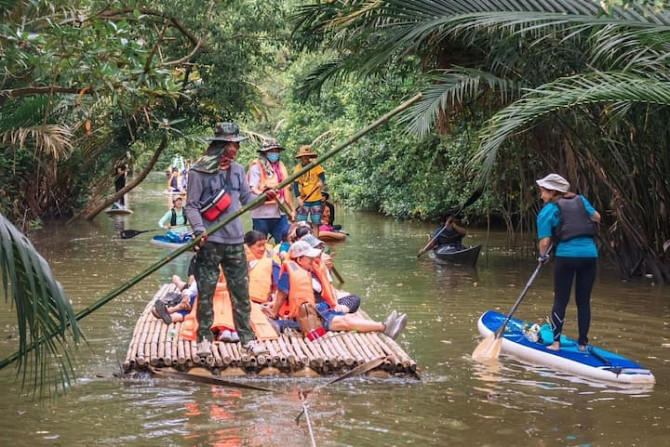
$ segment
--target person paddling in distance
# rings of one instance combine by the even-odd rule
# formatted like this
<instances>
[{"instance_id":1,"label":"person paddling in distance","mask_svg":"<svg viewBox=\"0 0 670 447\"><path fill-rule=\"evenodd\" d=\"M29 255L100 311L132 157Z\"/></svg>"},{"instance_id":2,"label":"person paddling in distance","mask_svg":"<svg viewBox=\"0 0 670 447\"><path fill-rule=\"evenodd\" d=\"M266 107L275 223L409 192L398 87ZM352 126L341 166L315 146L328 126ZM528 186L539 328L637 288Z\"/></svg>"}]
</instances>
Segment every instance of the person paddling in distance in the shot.
<instances>
[{"instance_id":1,"label":"person paddling in distance","mask_svg":"<svg viewBox=\"0 0 670 447\"><path fill-rule=\"evenodd\" d=\"M283 240L289 228L289 220L296 220L291 195L291 187L288 185L278 191L278 200L268 200L261 206L251 211L253 229L272 236L276 244ZM284 164L280 159L280 153L285 149L275 140L266 140L259 150L259 157L251 162L247 177L252 191L256 194L260 194L269 188L274 188L289 176ZM285 205L286 210L291 213L288 216L283 212L280 203Z\"/></svg>"},{"instance_id":2,"label":"person paddling in distance","mask_svg":"<svg viewBox=\"0 0 670 447\"><path fill-rule=\"evenodd\" d=\"M182 197L178 196L173 199L173 208L168 211L163 216L158 222L159 226L164 229L169 230L175 227L183 226L187 225L188 221L184 212L183 203Z\"/></svg>"},{"instance_id":3,"label":"person paddling in distance","mask_svg":"<svg viewBox=\"0 0 670 447\"><path fill-rule=\"evenodd\" d=\"M539 262L545 264L548 260L552 237L556 243L554 269L554 300L550 321L553 331L553 342L547 349L559 350L566 308L569 301L573 282L575 282L575 296L578 314L578 340L579 350L587 351L591 315L590 298L596 275L598 252L594 239L601 216L584 196L569 192L570 183L560 175L552 173L536 181L540 189L540 196L544 204L537 217Z\"/></svg>"},{"instance_id":4,"label":"person paddling in distance","mask_svg":"<svg viewBox=\"0 0 670 447\"><path fill-rule=\"evenodd\" d=\"M212 354L212 333L210 329L213 321L213 307L212 302L219 275L219 267L224 271L231 297L234 321L242 346L247 353L257 355L267 352L256 341L250 323L249 279L243 241L242 219L237 218L212 234L207 234L207 229L216 223L224 220L257 197L249 187L243 166L234 161L240 148L240 142L247 138L240 135L238 125L230 122L216 124L215 137L207 139L211 142L203 156L191 166L185 211L187 217L193 228L195 237L202 236L197 248L195 276L199 293L197 317L198 323L198 339L197 356L209 358ZM274 199L277 192L268 189L267 196Z\"/></svg>"},{"instance_id":5,"label":"person paddling in distance","mask_svg":"<svg viewBox=\"0 0 670 447\"><path fill-rule=\"evenodd\" d=\"M463 250L462 240L467 234L467 230L459 225L457 222L457 211L453 210L449 210L445 213L444 220L444 224L435 230L431 237L431 242L419 251L419 256L431 249L446 245L452 247L456 250Z\"/></svg>"},{"instance_id":6,"label":"person paddling in distance","mask_svg":"<svg viewBox=\"0 0 670 447\"><path fill-rule=\"evenodd\" d=\"M278 285L277 299L269 305L264 307L264 311L269 318L276 319L283 303L288 301L288 316L292 319L297 319L304 336L317 337L324 334L311 330L307 333L303 319L310 320L310 315L314 316L312 325L316 319L317 327L322 321L324 331L340 331L381 332L395 340L405 327L407 322L407 314L398 314L394 311L382 322L371 321L354 314L346 314L337 310L333 288L318 268L315 267L315 259L321 254L321 250L311 247L308 242L300 240L294 243L291 247L289 253L291 259L283 263Z\"/></svg>"},{"instance_id":7,"label":"person paddling in distance","mask_svg":"<svg viewBox=\"0 0 670 447\"><path fill-rule=\"evenodd\" d=\"M322 190L326 182L325 171L321 165L317 164L314 168L297 178L293 183L294 193L297 198L299 206L297 210L297 221L307 221L309 216L312 227L313 234L318 238L321 223L322 203ZM316 158L317 154L313 152L311 146L304 145L300 147L297 157L300 161L300 165L295 167L294 172L295 174L310 163L311 159Z\"/></svg>"}]
</instances>

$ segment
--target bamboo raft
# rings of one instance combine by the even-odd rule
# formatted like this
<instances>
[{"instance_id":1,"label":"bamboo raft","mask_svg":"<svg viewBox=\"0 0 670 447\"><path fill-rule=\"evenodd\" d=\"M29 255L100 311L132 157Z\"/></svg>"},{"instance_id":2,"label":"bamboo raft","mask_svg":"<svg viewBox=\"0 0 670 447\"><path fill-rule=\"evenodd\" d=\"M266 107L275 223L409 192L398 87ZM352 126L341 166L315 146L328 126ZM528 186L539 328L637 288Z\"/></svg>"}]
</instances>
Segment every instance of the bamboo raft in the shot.
<instances>
[{"instance_id":1,"label":"bamboo raft","mask_svg":"<svg viewBox=\"0 0 670 447\"><path fill-rule=\"evenodd\" d=\"M162 287L146 306L136 324L123 366L125 372L148 371L153 368L170 368L187 373L192 369L199 374L203 374L203 369L215 376L223 375L232 376L284 374L294 376L317 376L342 373L377 359L383 359L379 366L367 373L376 377L389 377L420 378L416 363L394 340L379 333L331 332L311 342L298 331L285 330L277 340L259 341L270 353L257 356L249 355L241 349L240 343L213 342L213 359L208 362L196 355L196 342L183 340L180 336L181 323L167 325L160 319L155 318L151 312L157 299L176 289L170 284Z\"/></svg>"}]
</instances>

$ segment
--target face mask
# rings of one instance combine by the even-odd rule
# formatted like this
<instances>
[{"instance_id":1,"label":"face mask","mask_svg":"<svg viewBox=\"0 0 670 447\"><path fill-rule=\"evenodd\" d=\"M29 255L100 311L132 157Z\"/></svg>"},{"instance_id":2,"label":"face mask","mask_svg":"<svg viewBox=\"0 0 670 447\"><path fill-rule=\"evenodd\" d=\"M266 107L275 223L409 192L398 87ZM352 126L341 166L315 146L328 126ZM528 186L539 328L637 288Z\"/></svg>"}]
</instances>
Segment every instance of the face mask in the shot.
<instances>
[{"instance_id":1,"label":"face mask","mask_svg":"<svg viewBox=\"0 0 670 447\"><path fill-rule=\"evenodd\" d=\"M268 153L267 155L267 159L272 163L276 163L280 158L280 154L278 153Z\"/></svg>"}]
</instances>

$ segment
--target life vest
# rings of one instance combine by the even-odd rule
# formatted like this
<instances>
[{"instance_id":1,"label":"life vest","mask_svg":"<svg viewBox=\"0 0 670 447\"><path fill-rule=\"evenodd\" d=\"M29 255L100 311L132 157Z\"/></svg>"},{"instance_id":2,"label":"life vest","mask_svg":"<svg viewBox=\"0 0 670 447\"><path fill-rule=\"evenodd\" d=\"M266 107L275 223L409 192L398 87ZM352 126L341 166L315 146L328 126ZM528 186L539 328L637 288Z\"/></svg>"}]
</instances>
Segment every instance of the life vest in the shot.
<instances>
[{"instance_id":1,"label":"life vest","mask_svg":"<svg viewBox=\"0 0 670 447\"><path fill-rule=\"evenodd\" d=\"M177 219L178 217L176 211L173 207L170 212L172 212L170 222L171 227L173 227L178 226ZM182 209L182 215L184 222L178 225L184 225L185 225L189 222L188 221Z\"/></svg>"},{"instance_id":2,"label":"life vest","mask_svg":"<svg viewBox=\"0 0 670 447\"><path fill-rule=\"evenodd\" d=\"M270 249L266 249L262 257L258 259L254 266L249 268L249 296L252 301L259 303L264 303L268 301L271 292L272 282L273 255ZM247 260L255 260L254 256L246 245L244 245Z\"/></svg>"},{"instance_id":3,"label":"life vest","mask_svg":"<svg viewBox=\"0 0 670 447\"><path fill-rule=\"evenodd\" d=\"M252 167L258 165L261 175L260 182L258 187L261 191L266 187L273 188L277 186L280 182L277 175L274 170L268 171L260 160L256 159L250 163L250 172ZM282 181L288 178L288 172L283 162L279 161L277 163L281 173ZM288 185L282 188L284 200L287 200L290 189ZM268 199L264 204L274 204L276 201ZM249 172L247 175L247 180L249 180Z\"/></svg>"},{"instance_id":4,"label":"life vest","mask_svg":"<svg viewBox=\"0 0 670 447\"><path fill-rule=\"evenodd\" d=\"M559 199L556 203L561 213L561 222L553 231L554 237L560 242L564 242L579 237L594 237L596 233L596 224L591 220L581 196L578 195L570 199L564 198Z\"/></svg>"},{"instance_id":5,"label":"life vest","mask_svg":"<svg viewBox=\"0 0 670 447\"><path fill-rule=\"evenodd\" d=\"M291 318L297 318L299 307L305 303L311 304L312 306L316 306L313 284L313 278L311 273L303 268L294 261L285 261L282 267L282 272L288 272L289 276L289 291L288 302L289 311L288 316ZM321 294L324 300L333 308L334 306L334 296L327 280L318 270L314 271L322 286L322 290Z\"/></svg>"}]
</instances>

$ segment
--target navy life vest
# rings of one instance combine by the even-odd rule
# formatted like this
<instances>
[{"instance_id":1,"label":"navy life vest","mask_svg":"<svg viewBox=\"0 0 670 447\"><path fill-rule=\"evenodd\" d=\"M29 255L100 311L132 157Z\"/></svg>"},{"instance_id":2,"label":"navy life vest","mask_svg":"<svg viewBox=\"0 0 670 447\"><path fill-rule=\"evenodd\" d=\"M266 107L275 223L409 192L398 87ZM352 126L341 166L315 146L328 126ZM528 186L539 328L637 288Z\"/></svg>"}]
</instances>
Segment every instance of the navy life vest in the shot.
<instances>
[{"instance_id":1,"label":"navy life vest","mask_svg":"<svg viewBox=\"0 0 670 447\"><path fill-rule=\"evenodd\" d=\"M174 208L171 209L172 214L171 215L170 224L172 227L177 226L177 214ZM186 218L185 214L183 214L184 218L184 222L183 225L185 225L188 223L188 219Z\"/></svg>"},{"instance_id":2,"label":"navy life vest","mask_svg":"<svg viewBox=\"0 0 670 447\"><path fill-rule=\"evenodd\" d=\"M438 237L436 242L438 246L445 245L461 245L463 236L459 233L452 227L446 227Z\"/></svg>"},{"instance_id":3,"label":"navy life vest","mask_svg":"<svg viewBox=\"0 0 670 447\"><path fill-rule=\"evenodd\" d=\"M552 235L560 242L564 242L579 237L594 237L597 229L595 222L591 220L581 196L578 195L570 199L562 198L556 202L561 214L561 222L554 230Z\"/></svg>"}]
</instances>

